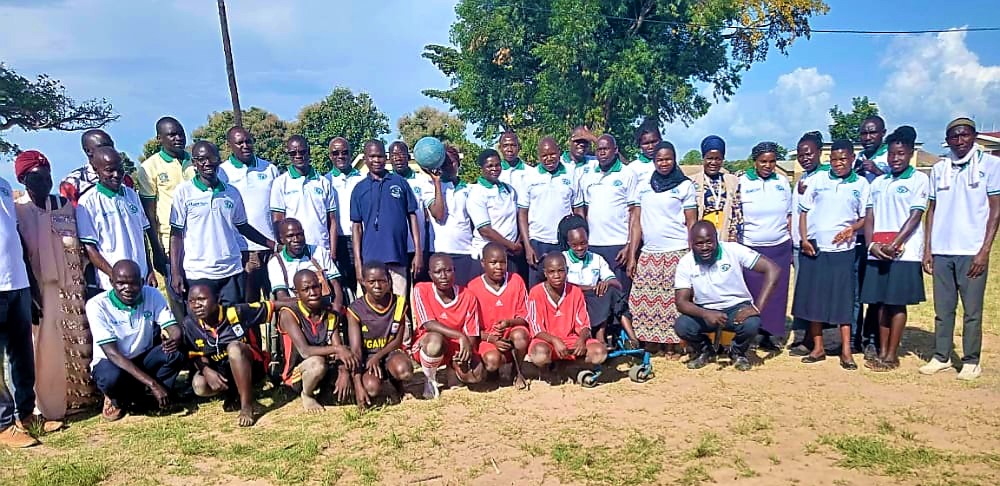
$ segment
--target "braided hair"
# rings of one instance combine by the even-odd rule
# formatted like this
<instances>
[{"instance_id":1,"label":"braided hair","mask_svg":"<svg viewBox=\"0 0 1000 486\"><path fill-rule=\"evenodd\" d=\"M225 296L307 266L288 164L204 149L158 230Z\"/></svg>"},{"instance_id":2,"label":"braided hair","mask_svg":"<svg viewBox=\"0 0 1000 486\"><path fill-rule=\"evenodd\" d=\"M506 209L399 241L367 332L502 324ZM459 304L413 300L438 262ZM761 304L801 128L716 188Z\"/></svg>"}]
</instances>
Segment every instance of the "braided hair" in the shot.
<instances>
[{"instance_id":1,"label":"braided hair","mask_svg":"<svg viewBox=\"0 0 1000 486\"><path fill-rule=\"evenodd\" d=\"M801 144L805 142L813 143L818 151L823 147L823 136L821 132L817 131L812 131L804 133L800 139L799 138L798 144Z\"/></svg>"},{"instance_id":2,"label":"braided hair","mask_svg":"<svg viewBox=\"0 0 1000 486\"><path fill-rule=\"evenodd\" d=\"M766 142L761 142L754 146L751 152L751 158L756 161L759 157L766 153L774 153L777 155L779 152L779 147L777 143L768 141L764 141Z\"/></svg>"}]
</instances>

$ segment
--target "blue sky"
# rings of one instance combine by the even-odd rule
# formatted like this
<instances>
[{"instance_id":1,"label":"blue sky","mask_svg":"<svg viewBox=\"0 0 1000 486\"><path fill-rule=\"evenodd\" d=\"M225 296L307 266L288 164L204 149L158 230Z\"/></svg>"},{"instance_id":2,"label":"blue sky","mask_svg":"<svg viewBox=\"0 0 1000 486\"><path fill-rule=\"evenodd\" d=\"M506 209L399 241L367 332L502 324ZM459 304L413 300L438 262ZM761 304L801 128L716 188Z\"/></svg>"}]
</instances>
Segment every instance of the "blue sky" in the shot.
<instances>
[{"instance_id":1,"label":"blue sky","mask_svg":"<svg viewBox=\"0 0 1000 486\"><path fill-rule=\"evenodd\" d=\"M1000 124L1000 32L959 34L894 36L816 34L793 44L787 57L776 52L747 72L736 96L690 126L670 123L664 131L682 152L695 147L703 136L715 132L728 140L731 159L741 157L758 141L770 139L791 147L803 131L826 128L830 105L849 105L852 96L866 95L878 102L890 126L911 123L929 148L941 142L943 127L954 115L972 115L987 129ZM137 156L143 142L153 135L155 119L168 114L179 118L189 132L204 123L210 113L227 109L229 102L215 3L205 0L151 1L73 0L0 1L0 16L10 28L0 46L0 59L25 76L46 73L64 82L70 95L78 99L108 97L122 118L107 128L119 148ZM394 124L399 117L423 105L449 108L421 95L422 89L447 87L447 80L420 54L425 43L447 43L456 3L448 0L318 1L275 2L263 0L230 0L229 20L242 105L261 107L293 120L302 106L323 98L337 85L369 93ZM941 2L929 0L887 1L828 0L830 14L813 19L814 28L881 30L1000 26L1000 13L994 0L969 0L959 8L941 8ZM4 134L23 148L39 148L53 161L57 178L83 162L78 133L45 132L28 134L8 132ZM12 164L0 164L0 175L12 181Z\"/></svg>"}]
</instances>

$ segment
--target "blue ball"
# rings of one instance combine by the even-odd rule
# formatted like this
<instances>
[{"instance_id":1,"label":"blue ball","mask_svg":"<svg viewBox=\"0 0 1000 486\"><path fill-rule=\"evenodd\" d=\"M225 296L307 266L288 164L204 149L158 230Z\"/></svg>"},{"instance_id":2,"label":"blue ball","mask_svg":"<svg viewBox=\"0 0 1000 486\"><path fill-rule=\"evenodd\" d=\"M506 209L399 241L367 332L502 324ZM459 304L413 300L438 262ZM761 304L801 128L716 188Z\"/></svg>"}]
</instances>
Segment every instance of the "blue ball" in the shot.
<instances>
[{"instance_id":1,"label":"blue ball","mask_svg":"<svg viewBox=\"0 0 1000 486\"><path fill-rule=\"evenodd\" d=\"M438 170L444 162L446 154L444 144L434 137L423 137L413 146L413 157L422 168L429 170Z\"/></svg>"}]
</instances>

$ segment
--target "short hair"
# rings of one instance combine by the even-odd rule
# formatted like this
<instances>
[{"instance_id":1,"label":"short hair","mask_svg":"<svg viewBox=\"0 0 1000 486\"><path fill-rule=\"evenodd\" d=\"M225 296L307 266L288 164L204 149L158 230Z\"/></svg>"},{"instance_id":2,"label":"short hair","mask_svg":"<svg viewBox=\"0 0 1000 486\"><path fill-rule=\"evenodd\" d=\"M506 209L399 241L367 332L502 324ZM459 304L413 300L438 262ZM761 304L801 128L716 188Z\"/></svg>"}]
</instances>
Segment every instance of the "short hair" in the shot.
<instances>
[{"instance_id":1,"label":"short hair","mask_svg":"<svg viewBox=\"0 0 1000 486\"><path fill-rule=\"evenodd\" d=\"M252 134L245 128L241 126L233 126L227 130L226 135L226 140L227 142L232 139L233 135L238 131L243 131L252 137Z\"/></svg>"},{"instance_id":2,"label":"short hair","mask_svg":"<svg viewBox=\"0 0 1000 486\"><path fill-rule=\"evenodd\" d=\"M777 156L779 152L779 147L777 143L768 141L764 141L766 142L761 142L754 146L751 152L751 156L752 160L756 161L759 157L766 153L775 153Z\"/></svg>"},{"instance_id":3,"label":"short hair","mask_svg":"<svg viewBox=\"0 0 1000 486\"><path fill-rule=\"evenodd\" d=\"M636 145L638 145L642 136L648 133L654 133L662 139L659 127L659 121L654 118L645 118L641 124L637 128L634 135Z\"/></svg>"},{"instance_id":4,"label":"short hair","mask_svg":"<svg viewBox=\"0 0 1000 486\"><path fill-rule=\"evenodd\" d=\"M561 260L565 265L566 259L562 252L555 251L551 251L543 255L542 259L542 263L543 269L550 261L557 260Z\"/></svg>"},{"instance_id":5,"label":"short hair","mask_svg":"<svg viewBox=\"0 0 1000 486\"><path fill-rule=\"evenodd\" d=\"M499 160L500 156L496 149L486 149L481 152L477 158L477 164L481 167L483 167L488 159L492 157L497 157Z\"/></svg>"},{"instance_id":6,"label":"short hair","mask_svg":"<svg viewBox=\"0 0 1000 486\"><path fill-rule=\"evenodd\" d=\"M303 268L296 272L293 277L293 285L297 288L299 281L309 276L319 279L315 271L309 268Z\"/></svg>"},{"instance_id":7,"label":"short hair","mask_svg":"<svg viewBox=\"0 0 1000 486\"><path fill-rule=\"evenodd\" d=\"M817 149L821 149L823 145L823 136L821 132L817 131L811 131L807 132L800 137L798 144L801 144L805 142L809 143L813 143Z\"/></svg>"},{"instance_id":8,"label":"short hair","mask_svg":"<svg viewBox=\"0 0 1000 486\"><path fill-rule=\"evenodd\" d=\"M191 152L200 147L208 147L211 154L218 158L220 157L220 153L218 147L213 143L209 141L205 140L199 140L192 145Z\"/></svg>"},{"instance_id":9,"label":"short hair","mask_svg":"<svg viewBox=\"0 0 1000 486\"><path fill-rule=\"evenodd\" d=\"M853 142L847 139L837 139L832 142L831 151L840 150L847 150L853 152L854 147Z\"/></svg>"},{"instance_id":10,"label":"short hair","mask_svg":"<svg viewBox=\"0 0 1000 486\"><path fill-rule=\"evenodd\" d=\"M169 123L178 124L176 125L181 126L180 122L176 118L168 116L165 116L156 121L155 128L157 134L159 134L163 126Z\"/></svg>"},{"instance_id":11,"label":"short hair","mask_svg":"<svg viewBox=\"0 0 1000 486\"><path fill-rule=\"evenodd\" d=\"M384 143L380 140L376 139L371 139L364 142L363 147L363 152L367 152L368 148L371 146L377 146L381 148L383 152L386 152L386 148Z\"/></svg>"},{"instance_id":12,"label":"short hair","mask_svg":"<svg viewBox=\"0 0 1000 486\"><path fill-rule=\"evenodd\" d=\"M364 262L361 269L361 275L364 276L368 272L374 270L380 270L384 272L388 277L389 271L387 264L381 261L377 260L369 260Z\"/></svg>"},{"instance_id":13,"label":"short hair","mask_svg":"<svg viewBox=\"0 0 1000 486\"><path fill-rule=\"evenodd\" d=\"M278 233L280 238L280 234L284 232L287 227L293 224L297 224L301 227L301 223L297 218L287 217L282 219L275 224Z\"/></svg>"},{"instance_id":14,"label":"short hair","mask_svg":"<svg viewBox=\"0 0 1000 486\"><path fill-rule=\"evenodd\" d=\"M899 143L912 149L915 145L917 134L914 128L907 125L903 125L894 130L891 134L886 137L884 143L887 145L891 145L895 143Z\"/></svg>"},{"instance_id":15,"label":"short hair","mask_svg":"<svg viewBox=\"0 0 1000 486\"><path fill-rule=\"evenodd\" d=\"M294 141L297 141L308 147L308 141L304 136L299 134L296 134L289 137L286 142L286 145L289 144Z\"/></svg>"},{"instance_id":16,"label":"short hair","mask_svg":"<svg viewBox=\"0 0 1000 486\"><path fill-rule=\"evenodd\" d=\"M869 122L874 122L878 126L880 130L885 130L885 121L881 116L877 115L873 115L864 119L861 124L862 125Z\"/></svg>"},{"instance_id":17,"label":"short hair","mask_svg":"<svg viewBox=\"0 0 1000 486\"><path fill-rule=\"evenodd\" d=\"M482 251L482 255L485 256L489 252L499 252L506 255L506 248L498 243L494 242L488 242L484 247Z\"/></svg>"},{"instance_id":18,"label":"short hair","mask_svg":"<svg viewBox=\"0 0 1000 486\"><path fill-rule=\"evenodd\" d=\"M390 143L388 147L387 148L387 152L391 152L392 151L394 147L402 146L403 149L407 152L409 152L409 148L408 146L404 141L400 140L393 141L395 142Z\"/></svg>"}]
</instances>

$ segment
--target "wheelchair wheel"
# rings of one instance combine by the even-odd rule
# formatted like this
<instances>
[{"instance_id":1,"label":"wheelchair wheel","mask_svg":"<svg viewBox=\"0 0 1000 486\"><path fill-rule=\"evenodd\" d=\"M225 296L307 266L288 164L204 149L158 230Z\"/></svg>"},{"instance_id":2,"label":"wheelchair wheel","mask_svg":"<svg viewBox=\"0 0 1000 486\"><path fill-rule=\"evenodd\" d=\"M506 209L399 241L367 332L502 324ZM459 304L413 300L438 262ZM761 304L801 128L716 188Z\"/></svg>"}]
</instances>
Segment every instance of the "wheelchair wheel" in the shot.
<instances>
[{"instance_id":1,"label":"wheelchair wheel","mask_svg":"<svg viewBox=\"0 0 1000 486\"><path fill-rule=\"evenodd\" d=\"M596 373L590 370L581 370L577 375L576 380L579 385L585 388L592 388L597 386L597 378Z\"/></svg>"},{"instance_id":2,"label":"wheelchair wheel","mask_svg":"<svg viewBox=\"0 0 1000 486\"><path fill-rule=\"evenodd\" d=\"M643 365L633 365L629 370L628 375L631 381L637 383L644 383L652 378L652 371L647 367Z\"/></svg>"}]
</instances>

